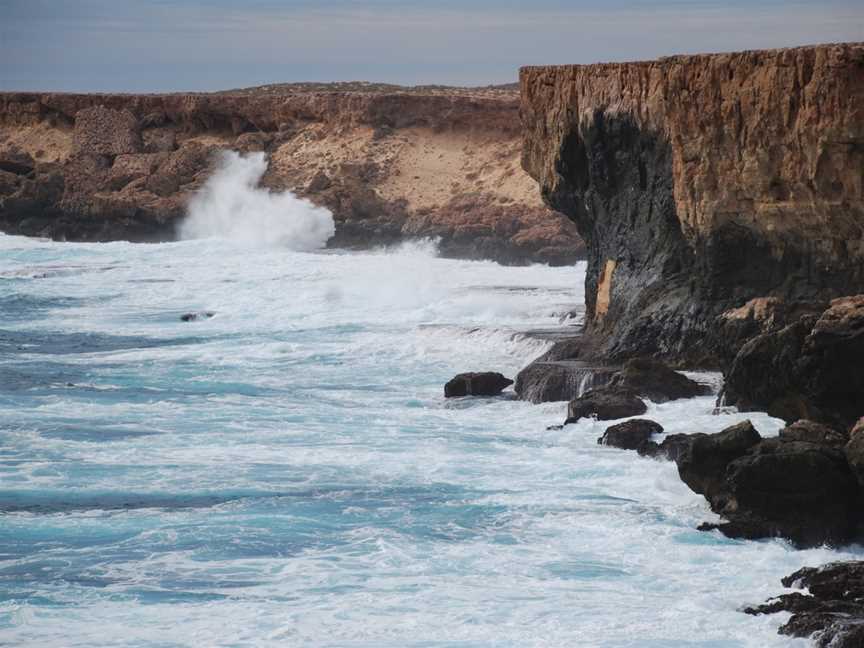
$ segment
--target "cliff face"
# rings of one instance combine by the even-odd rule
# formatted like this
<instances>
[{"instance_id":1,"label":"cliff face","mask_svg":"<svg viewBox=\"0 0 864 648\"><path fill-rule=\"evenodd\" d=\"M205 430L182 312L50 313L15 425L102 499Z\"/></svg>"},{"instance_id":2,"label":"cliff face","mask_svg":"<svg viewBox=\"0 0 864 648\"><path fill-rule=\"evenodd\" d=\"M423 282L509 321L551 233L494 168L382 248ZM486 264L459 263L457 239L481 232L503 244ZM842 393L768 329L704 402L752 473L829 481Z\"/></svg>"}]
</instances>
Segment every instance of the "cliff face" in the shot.
<instances>
[{"instance_id":1,"label":"cliff face","mask_svg":"<svg viewBox=\"0 0 864 648\"><path fill-rule=\"evenodd\" d=\"M674 57L639 63L522 68L520 76L524 130L523 167L539 182L545 203L571 217L587 244L589 265L586 287L589 335L601 353L610 357L649 354L702 365L720 364L736 351L723 338L740 314L752 324L754 308L745 305L755 298L775 298L799 311L832 298L864 290L864 44L842 44L782 50Z\"/></svg>"},{"instance_id":2,"label":"cliff face","mask_svg":"<svg viewBox=\"0 0 864 648\"><path fill-rule=\"evenodd\" d=\"M0 93L0 228L7 232L81 240L170 240L191 194L208 178L219 150L266 151L271 163L263 182L271 190L291 190L331 209L338 224L334 245L366 246L425 236L441 236L444 254L498 259L507 262L541 261L570 263L583 253L574 225L542 204L532 180L519 168L520 132L517 91L506 87L481 90L380 88L365 84L331 86L270 86L218 94L174 95L97 95Z\"/></svg>"}]
</instances>

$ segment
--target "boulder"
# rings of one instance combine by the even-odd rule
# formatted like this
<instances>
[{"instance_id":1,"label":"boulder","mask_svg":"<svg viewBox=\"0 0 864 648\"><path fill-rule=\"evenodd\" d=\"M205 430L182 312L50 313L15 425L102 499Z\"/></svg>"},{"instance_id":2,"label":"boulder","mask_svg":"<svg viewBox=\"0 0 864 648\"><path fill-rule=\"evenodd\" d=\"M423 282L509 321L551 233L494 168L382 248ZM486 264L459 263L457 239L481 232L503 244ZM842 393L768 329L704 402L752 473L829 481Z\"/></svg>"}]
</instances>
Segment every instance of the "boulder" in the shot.
<instances>
[{"instance_id":1,"label":"boulder","mask_svg":"<svg viewBox=\"0 0 864 648\"><path fill-rule=\"evenodd\" d=\"M653 421L645 419L633 419L609 427L597 441L600 444L628 450L636 450L651 438L655 434L663 433L663 426Z\"/></svg>"},{"instance_id":2,"label":"boulder","mask_svg":"<svg viewBox=\"0 0 864 648\"><path fill-rule=\"evenodd\" d=\"M446 383L444 389L445 397L480 396L495 396L514 382L497 372L470 372L459 374Z\"/></svg>"},{"instance_id":3,"label":"boulder","mask_svg":"<svg viewBox=\"0 0 864 648\"><path fill-rule=\"evenodd\" d=\"M710 393L709 388L673 370L664 363L656 360L645 358L637 358L626 361L622 368L610 381L611 385L623 387L632 391L638 395L659 403L684 398L689 398Z\"/></svg>"},{"instance_id":4,"label":"boulder","mask_svg":"<svg viewBox=\"0 0 864 648\"><path fill-rule=\"evenodd\" d=\"M574 423L583 418L594 417L600 420L611 420L641 415L648 411L645 403L638 397L628 390L617 387L608 386L590 390L582 396L571 401L568 407L568 414L564 425Z\"/></svg>"},{"instance_id":5,"label":"boulder","mask_svg":"<svg viewBox=\"0 0 864 648\"><path fill-rule=\"evenodd\" d=\"M745 608L744 612L752 615L771 614L783 611L791 612L793 616L777 631L782 635L801 637L814 636L818 648L860 648L864 643L864 562L860 561L830 563L820 568L805 567L781 580L783 587L807 588L808 593L794 592L780 595L759 606Z\"/></svg>"}]
</instances>

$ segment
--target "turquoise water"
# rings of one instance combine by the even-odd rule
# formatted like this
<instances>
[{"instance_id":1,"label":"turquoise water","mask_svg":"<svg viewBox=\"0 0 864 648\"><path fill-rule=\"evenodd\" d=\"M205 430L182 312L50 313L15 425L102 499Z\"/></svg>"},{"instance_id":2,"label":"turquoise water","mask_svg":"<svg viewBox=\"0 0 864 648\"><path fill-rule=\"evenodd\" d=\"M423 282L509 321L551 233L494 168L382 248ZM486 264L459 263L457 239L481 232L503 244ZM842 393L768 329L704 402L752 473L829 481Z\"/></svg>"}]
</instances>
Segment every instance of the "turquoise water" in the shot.
<instances>
[{"instance_id":1,"label":"turquoise water","mask_svg":"<svg viewBox=\"0 0 864 648\"><path fill-rule=\"evenodd\" d=\"M779 592L779 578L799 567L849 555L824 549L797 552L781 542L739 542L692 530L711 513L678 479L673 466L595 444L605 426L588 420L556 432L545 429L564 417L564 403L537 406L502 398L444 401L442 383L460 370L493 369L511 375L547 345L523 332L558 325L561 315L580 302L583 266L506 268L492 263L438 259L430 245L364 254L296 252L209 239L159 245L54 243L0 236L0 644L37 646L528 646L691 647L808 645L775 636L783 617L753 618L737 610ZM649 413L672 431L716 431L745 417L739 414L712 415L713 397L651 406ZM759 414L751 417L763 434L775 434L780 422ZM214 318L182 323L182 313L215 312Z\"/></svg>"}]
</instances>

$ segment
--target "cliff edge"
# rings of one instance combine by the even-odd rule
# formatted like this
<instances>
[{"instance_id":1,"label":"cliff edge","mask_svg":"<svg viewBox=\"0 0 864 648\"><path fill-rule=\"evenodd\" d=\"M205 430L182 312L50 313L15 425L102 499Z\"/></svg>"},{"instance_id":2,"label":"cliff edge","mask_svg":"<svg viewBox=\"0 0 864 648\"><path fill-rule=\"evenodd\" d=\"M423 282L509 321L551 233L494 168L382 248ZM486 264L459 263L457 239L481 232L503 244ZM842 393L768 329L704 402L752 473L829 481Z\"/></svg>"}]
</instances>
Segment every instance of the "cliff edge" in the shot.
<instances>
[{"instance_id":1,"label":"cliff edge","mask_svg":"<svg viewBox=\"0 0 864 648\"><path fill-rule=\"evenodd\" d=\"M829 299L864 291L864 44L853 43L778 50L672 57L649 62L523 68L520 72L524 134L522 166L539 183L545 203L572 219L586 243L588 254L586 334L597 354L611 359L648 354L691 365L725 366L737 352L737 333L782 304L786 312L822 311Z\"/></svg>"},{"instance_id":2,"label":"cliff edge","mask_svg":"<svg viewBox=\"0 0 864 648\"><path fill-rule=\"evenodd\" d=\"M191 195L208 179L221 150L266 151L270 164L262 183L271 190L290 190L332 210L337 226L333 246L366 247L421 237L440 237L442 254L512 262L570 263L582 256L584 249L573 224L541 203L534 184L518 165L521 147L518 91L513 85L485 88L412 88L366 83L341 84L280 84L209 94L124 95L27 93L0 93L0 230L66 240L111 240L156 241L172 239Z\"/></svg>"}]
</instances>

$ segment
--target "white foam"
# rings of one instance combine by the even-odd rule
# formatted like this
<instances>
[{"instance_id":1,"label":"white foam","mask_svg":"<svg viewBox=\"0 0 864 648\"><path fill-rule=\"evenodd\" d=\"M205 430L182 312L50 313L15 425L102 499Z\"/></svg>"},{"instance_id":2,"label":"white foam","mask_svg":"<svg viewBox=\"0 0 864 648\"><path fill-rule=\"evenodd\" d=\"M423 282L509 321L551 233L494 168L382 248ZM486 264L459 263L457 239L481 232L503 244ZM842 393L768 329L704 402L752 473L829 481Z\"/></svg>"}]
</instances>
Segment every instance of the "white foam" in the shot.
<instances>
[{"instance_id":1,"label":"white foam","mask_svg":"<svg viewBox=\"0 0 864 648\"><path fill-rule=\"evenodd\" d=\"M264 153L252 153L244 155L231 151L224 151L219 167L190 202L187 215L180 228L181 239L220 237L243 245L282 247L297 251L314 250L323 247L336 230L332 216L328 209L315 206L289 192L272 192L258 185L267 168L267 160Z\"/></svg>"}]
</instances>

